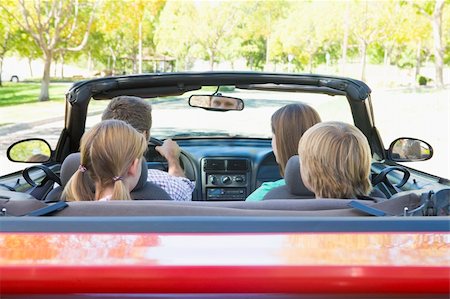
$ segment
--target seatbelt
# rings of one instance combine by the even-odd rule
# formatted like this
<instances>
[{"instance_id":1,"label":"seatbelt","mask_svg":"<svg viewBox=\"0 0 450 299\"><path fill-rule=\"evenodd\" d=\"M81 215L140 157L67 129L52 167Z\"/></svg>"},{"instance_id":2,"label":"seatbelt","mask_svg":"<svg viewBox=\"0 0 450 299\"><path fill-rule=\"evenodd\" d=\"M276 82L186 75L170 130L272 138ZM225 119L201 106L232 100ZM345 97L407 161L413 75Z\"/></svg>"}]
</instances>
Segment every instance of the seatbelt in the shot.
<instances>
[{"instance_id":1,"label":"seatbelt","mask_svg":"<svg viewBox=\"0 0 450 299\"><path fill-rule=\"evenodd\" d=\"M67 207L68 207L68 204L66 202L62 201L56 203L30 212L22 216L47 216L54 212L62 210Z\"/></svg>"},{"instance_id":2,"label":"seatbelt","mask_svg":"<svg viewBox=\"0 0 450 299\"><path fill-rule=\"evenodd\" d=\"M351 201L348 205L353 208L368 214L374 216L387 216L385 212L381 210L373 208L373 207L366 205L356 201Z\"/></svg>"}]
</instances>

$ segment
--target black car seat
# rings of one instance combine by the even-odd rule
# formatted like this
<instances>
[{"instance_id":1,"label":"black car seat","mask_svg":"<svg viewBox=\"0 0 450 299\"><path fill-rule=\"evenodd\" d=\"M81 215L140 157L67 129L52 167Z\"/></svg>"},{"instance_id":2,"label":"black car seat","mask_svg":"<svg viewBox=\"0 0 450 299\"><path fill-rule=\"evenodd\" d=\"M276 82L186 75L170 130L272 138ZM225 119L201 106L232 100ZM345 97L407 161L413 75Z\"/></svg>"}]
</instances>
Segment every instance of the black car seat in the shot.
<instances>
[{"instance_id":1,"label":"black car seat","mask_svg":"<svg viewBox=\"0 0 450 299\"><path fill-rule=\"evenodd\" d=\"M315 198L315 194L312 192L305 186L301 177L301 169L299 157L298 155L293 155L288 161L286 165L285 172L285 179L286 185L274 188L270 191L264 196L263 200L276 199L300 199ZM368 197L375 198L385 199L386 197L379 189L373 189Z\"/></svg>"},{"instance_id":2,"label":"black car seat","mask_svg":"<svg viewBox=\"0 0 450 299\"><path fill-rule=\"evenodd\" d=\"M145 159L142 159L142 168L141 175L137 184L130 194L132 199L139 200L171 200L170 196L160 187L152 183L147 181L148 172L148 168ZM62 192L64 188L74 173L77 171L80 164L80 153L72 153L64 160L61 166L60 176L62 185L55 188L46 196L45 202L55 202L60 200ZM94 190L94 185L91 180L91 189Z\"/></svg>"},{"instance_id":3,"label":"black car seat","mask_svg":"<svg viewBox=\"0 0 450 299\"><path fill-rule=\"evenodd\" d=\"M308 189L304 184L301 177L300 168L300 164L298 154L290 158L287 163L285 169L285 173L284 177L286 185L274 188L265 195L263 199L265 200L270 199L300 199L315 198L315 194Z\"/></svg>"}]
</instances>

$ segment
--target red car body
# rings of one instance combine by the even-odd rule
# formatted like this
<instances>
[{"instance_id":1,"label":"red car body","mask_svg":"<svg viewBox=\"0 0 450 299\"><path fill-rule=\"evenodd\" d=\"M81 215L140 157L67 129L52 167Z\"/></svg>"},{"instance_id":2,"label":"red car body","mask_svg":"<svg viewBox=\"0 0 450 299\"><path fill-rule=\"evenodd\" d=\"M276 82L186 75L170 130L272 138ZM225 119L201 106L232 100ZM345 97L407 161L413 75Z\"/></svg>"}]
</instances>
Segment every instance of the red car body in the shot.
<instances>
[{"instance_id":1,"label":"red car body","mask_svg":"<svg viewBox=\"0 0 450 299\"><path fill-rule=\"evenodd\" d=\"M2 296L20 295L24 298L32 294L167 294L231 294L372 294L396 296L400 294L437 295L447 296L449 292L450 276L450 233L364 233L227 233L223 234L139 233L1 233L0 238L0 283Z\"/></svg>"}]
</instances>

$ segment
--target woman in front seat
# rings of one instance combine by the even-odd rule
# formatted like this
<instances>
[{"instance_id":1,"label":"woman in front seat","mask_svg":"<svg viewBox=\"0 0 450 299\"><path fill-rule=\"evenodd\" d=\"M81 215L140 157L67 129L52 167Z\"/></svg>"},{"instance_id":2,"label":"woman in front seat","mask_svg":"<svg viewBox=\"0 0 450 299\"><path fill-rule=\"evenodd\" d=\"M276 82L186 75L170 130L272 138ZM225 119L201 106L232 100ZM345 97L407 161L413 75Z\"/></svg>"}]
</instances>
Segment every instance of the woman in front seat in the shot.
<instances>
[{"instance_id":1,"label":"woman in front seat","mask_svg":"<svg viewBox=\"0 0 450 299\"><path fill-rule=\"evenodd\" d=\"M135 130L131 125L119 120L106 120L97 124L83 135L80 145L80 165L78 169L68 182L63 192L63 198L68 201L87 201L130 200L130 192L136 185L140 177L141 171L141 160L146 149L147 145L144 135ZM88 175L95 183L95 193L91 190L87 177Z\"/></svg>"},{"instance_id":2,"label":"woman in front seat","mask_svg":"<svg viewBox=\"0 0 450 299\"><path fill-rule=\"evenodd\" d=\"M354 199L367 197L372 188L370 180L371 152L367 139L359 129L352 125L340 122L324 122L315 125L304 133L299 143L298 152L301 165L301 171L302 179L306 187L316 194L316 198Z\"/></svg>"},{"instance_id":3,"label":"woman in front seat","mask_svg":"<svg viewBox=\"0 0 450 299\"><path fill-rule=\"evenodd\" d=\"M278 109L271 117L272 135L272 147L276 160L276 161L280 168L280 173L283 178L287 162L292 156L297 155L298 145L300 139L307 129L322 121L316 110L307 104L299 102L300 103L289 104ZM285 185L285 179L281 179L274 182L265 182L246 198L247 201L261 201L268 192L274 188Z\"/></svg>"}]
</instances>

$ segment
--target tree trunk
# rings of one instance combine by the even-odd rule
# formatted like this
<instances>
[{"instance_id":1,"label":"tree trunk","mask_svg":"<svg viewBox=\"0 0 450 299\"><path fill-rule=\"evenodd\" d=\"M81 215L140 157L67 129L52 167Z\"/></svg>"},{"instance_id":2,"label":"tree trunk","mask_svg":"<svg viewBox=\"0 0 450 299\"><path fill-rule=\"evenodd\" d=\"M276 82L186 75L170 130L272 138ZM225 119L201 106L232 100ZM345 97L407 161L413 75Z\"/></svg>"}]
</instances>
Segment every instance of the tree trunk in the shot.
<instances>
[{"instance_id":1,"label":"tree trunk","mask_svg":"<svg viewBox=\"0 0 450 299\"><path fill-rule=\"evenodd\" d=\"M264 70L267 71L273 71L273 67L272 69L268 69L270 68L270 40L271 22L271 14L269 11L268 18L268 24L267 22L268 33L266 39L266 44L265 63Z\"/></svg>"},{"instance_id":2,"label":"tree trunk","mask_svg":"<svg viewBox=\"0 0 450 299\"><path fill-rule=\"evenodd\" d=\"M114 51L111 46L110 48L109 46L110 54L111 52L112 61L111 74L114 75L115 75L116 63L116 56ZM109 67L109 62L108 65Z\"/></svg>"},{"instance_id":3,"label":"tree trunk","mask_svg":"<svg viewBox=\"0 0 450 299\"><path fill-rule=\"evenodd\" d=\"M0 57L0 86L2 86L2 77L3 61L3 57Z\"/></svg>"},{"instance_id":4,"label":"tree trunk","mask_svg":"<svg viewBox=\"0 0 450 299\"><path fill-rule=\"evenodd\" d=\"M88 58L87 65L89 74L93 73L92 72L92 58L91 51L89 51L88 54ZM109 65L109 56L108 58L108 67Z\"/></svg>"},{"instance_id":5,"label":"tree trunk","mask_svg":"<svg viewBox=\"0 0 450 299\"><path fill-rule=\"evenodd\" d=\"M342 75L345 75L345 72L347 60L348 38L349 36L349 24L350 16L349 18L350 10L350 1L346 1L345 15L344 18L344 32L342 50L341 72Z\"/></svg>"},{"instance_id":6,"label":"tree trunk","mask_svg":"<svg viewBox=\"0 0 450 299\"><path fill-rule=\"evenodd\" d=\"M442 44L442 13L444 4L444 0L436 0L434 11L432 17L432 23L434 43L435 64L436 80L436 87L443 87L444 84L443 79L443 54L444 52Z\"/></svg>"},{"instance_id":7,"label":"tree trunk","mask_svg":"<svg viewBox=\"0 0 450 299\"><path fill-rule=\"evenodd\" d=\"M364 41L362 41L361 44L361 56L362 54L361 61L361 80L365 82L366 80L366 65L367 47L368 46L367 43Z\"/></svg>"},{"instance_id":8,"label":"tree trunk","mask_svg":"<svg viewBox=\"0 0 450 299\"><path fill-rule=\"evenodd\" d=\"M54 63L53 76L55 79L57 76L57 69L58 57L55 57Z\"/></svg>"},{"instance_id":9,"label":"tree trunk","mask_svg":"<svg viewBox=\"0 0 450 299\"><path fill-rule=\"evenodd\" d=\"M215 55L215 51L211 49L208 50L210 58L210 59L209 63L210 61L210 70L213 71L214 69L214 63Z\"/></svg>"},{"instance_id":10,"label":"tree trunk","mask_svg":"<svg viewBox=\"0 0 450 299\"><path fill-rule=\"evenodd\" d=\"M63 52L61 52L61 77L63 80L64 76L64 65L65 61Z\"/></svg>"},{"instance_id":11,"label":"tree trunk","mask_svg":"<svg viewBox=\"0 0 450 299\"><path fill-rule=\"evenodd\" d=\"M213 71L214 69L214 58L212 55L210 58L210 70Z\"/></svg>"},{"instance_id":12,"label":"tree trunk","mask_svg":"<svg viewBox=\"0 0 450 299\"><path fill-rule=\"evenodd\" d=\"M419 82L417 81L420 74L421 62L421 41L419 41L417 45L416 58L415 70L415 74L414 79L413 79L416 84Z\"/></svg>"},{"instance_id":13,"label":"tree trunk","mask_svg":"<svg viewBox=\"0 0 450 299\"><path fill-rule=\"evenodd\" d=\"M313 54L311 54L309 56L308 67L308 71L311 75L312 73L313 57Z\"/></svg>"},{"instance_id":14,"label":"tree trunk","mask_svg":"<svg viewBox=\"0 0 450 299\"><path fill-rule=\"evenodd\" d=\"M41 101L48 101L49 99L49 94L50 74L50 69L52 61L52 54L54 53L49 52L45 54L44 71L42 80L41 85L41 90L40 95L38 100Z\"/></svg>"},{"instance_id":15,"label":"tree trunk","mask_svg":"<svg viewBox=\"0 0 450 299\"><path fill-rule=\"evenodd\" d=\"M32 64L32 60L29 56L28 60L28 64L29 68L30 78L33 78L33 73Z\"/></svg>"},{"instance_id":16,"label":"tree trunk","mask_svg":"<svg viewBox=\"0 0 450 299\"><path fill-rule=\"evenodd\" d=\"M142 22L143 21L139 22L139 39L138 44L139 56L139 60L138 71L140 75L142 72L142 63L143 59L142 46Z\"/></svg>"},{"instance_id":17,"label":"tree trunk","mask_svg":"<svg viewBox=\"0 0 450 299\"><path fill-rule=\"evenodd\" d=\"M388 44L385 44L384 47L384 56L383 63L385 68L389 66L390 64L390 58L389 60L390 52L390 48Z\"/></svg>"}]
</instances>

